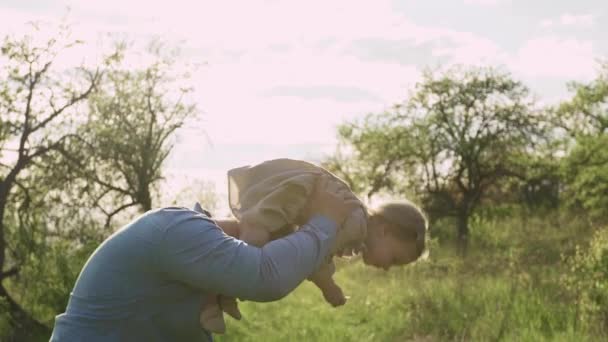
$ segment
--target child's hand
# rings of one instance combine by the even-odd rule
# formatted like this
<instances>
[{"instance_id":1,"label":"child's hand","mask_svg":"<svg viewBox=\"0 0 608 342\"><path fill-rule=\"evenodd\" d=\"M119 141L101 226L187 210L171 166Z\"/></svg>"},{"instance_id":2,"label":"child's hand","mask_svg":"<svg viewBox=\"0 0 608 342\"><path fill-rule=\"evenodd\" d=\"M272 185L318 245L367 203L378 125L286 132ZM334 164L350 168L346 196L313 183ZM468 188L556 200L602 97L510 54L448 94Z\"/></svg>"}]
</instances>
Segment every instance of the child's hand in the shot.
<instances>
[{"instance_id":1,"label":"child's hand","mask_svg":"<svg viewBox=\"0 0 608 342\"><path fill-rule=\"evenodd\" d=\"M341 306L345 304L347 300L342 291L340 287L336 284L332 282L333 285L323 289L322 290L323 295L326 301L334 307Z\"/></svg>"},{"instance_id":2,"label":"child's hand","mask_svg":"<svg viewBox=\"0 0 608 342\"><path fill-rule=\"evenodd\" d=\"M317 287L321 290L325 300L335 307L343 305L346 303L346 298L343 293L341 289L334 281L332 277L335 272L335 264L331 262L322 265L310 278Z\"/></svg>"}]
</instances>

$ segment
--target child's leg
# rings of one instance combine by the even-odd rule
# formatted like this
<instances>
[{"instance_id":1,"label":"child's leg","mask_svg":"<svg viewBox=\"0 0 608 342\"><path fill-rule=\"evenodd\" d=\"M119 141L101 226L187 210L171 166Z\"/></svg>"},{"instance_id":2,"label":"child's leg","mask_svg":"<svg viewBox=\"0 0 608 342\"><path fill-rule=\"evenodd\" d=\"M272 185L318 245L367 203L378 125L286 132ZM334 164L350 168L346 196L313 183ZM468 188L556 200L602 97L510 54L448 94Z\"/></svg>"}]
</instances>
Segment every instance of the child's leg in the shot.
<instances>
[{"instance_id":1,"label":"child's leg","mask_svg":"<svg viewBox=\"0 0 608 342\"><path fill-rule=\"evenodd\" d=\"M225 333L226 329L222 311L218 299L218 295L213 294L206 296L206 297L202 304L199 320L202 327L206 330L213 333L221 334Z\"/></svg>"},{"instance_id":2,"label":"child's leg","mask_svg":"<svg viewBox=\"0 0 608 342\"><path fill-rule=\"evenodd\" d=\"M332 277L335 271L335 267L333 263L322 265L320 270L311 276L310 280L321 290L325 300L335 307L343 305L346 303L346 298L343 293L341 289L335 282Z\"/></svg>"},{"instance_id":3,"label":"child's leg","mask_svg":"<svg viewBox=\"0 0 608 342\"><path fill-rule=\"evenodd\" d=\"M200 312L200 323L203 328L211 332L220 334L224 333L226 328L223 313L224 311L234 318L238 320L242 317L235 298L215 295L211 295L207 297L207 302ZM241 224L240 239L250 244L260 247L269 241L269 233L261 229L258 229L250 225Z\"/></svg>"}]
</instances>

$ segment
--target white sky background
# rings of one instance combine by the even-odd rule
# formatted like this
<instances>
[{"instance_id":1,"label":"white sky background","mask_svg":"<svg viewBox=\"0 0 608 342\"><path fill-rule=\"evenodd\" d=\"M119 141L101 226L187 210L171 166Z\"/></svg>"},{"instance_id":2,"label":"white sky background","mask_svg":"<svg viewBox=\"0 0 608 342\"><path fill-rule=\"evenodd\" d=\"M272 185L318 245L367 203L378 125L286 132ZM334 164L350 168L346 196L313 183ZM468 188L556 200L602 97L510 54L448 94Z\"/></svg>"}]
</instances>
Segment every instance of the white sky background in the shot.
<instances>
[{"instance_id":1,"label":"white sky background","mask_svg":"<svg viewBox=\"0 0 608 342\"><path fill-rule=\"evenodd\" d=\"M202 112L201 127L182 131L168 166L168 191L176 191L194 179L204 179L216 182L218 192L225 193L225 173L230 168L278 157L289 157L317 161L334 148L336 125L372 112L378 112L403 99L424 68L456 63L501 65L529 85L542 101L551 103L567 96L566 81L592 79L597 66L596 59L608 56L608 0L568 0L390 0L284 1L272 0L210 1L181 0L163 1L112 0L96 1L74 0L0 0L0 35L21 30L27 20L60 20L71 9L68 16L76 35L90 42L89 49L95 49L95 42L106 32L119 33L141 44L156 36L183 48L183 62L202 65L194 76L198 104Z\"/></svg>"}]
</instances>

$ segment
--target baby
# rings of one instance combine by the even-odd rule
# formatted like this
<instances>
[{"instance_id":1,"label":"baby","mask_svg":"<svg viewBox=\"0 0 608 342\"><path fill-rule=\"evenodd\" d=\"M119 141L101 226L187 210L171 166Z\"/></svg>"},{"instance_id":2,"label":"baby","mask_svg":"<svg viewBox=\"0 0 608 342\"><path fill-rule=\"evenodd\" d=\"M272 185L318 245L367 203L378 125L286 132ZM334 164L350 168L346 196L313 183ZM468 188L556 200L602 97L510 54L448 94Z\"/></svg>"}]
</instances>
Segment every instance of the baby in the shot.
<instances>
[{"instance_id":1,"label":"baby","mask_svg":"<svg viewBox=\"0 0 608 342\"><path fill-rule=\"evenodd\" d=\"M239 222L241 240L257 246L262 246L267 242L290 233L306 222L306 208L319 176L328 175L331 180L327 187L329 191L339 194L347 201L359 201L360 208L352 212L348 218L342 223L346 234L339 234L332 254L340 256L362 253L364 263L387 270L390 266L406 264L416 260L422 253L425 247L426 219L419 209L408 202L392 202L381 206L375 210L368 210L343 181L323 168L303 161L287 159L276 159L253 166L246 166L229 171L229 201L232 212ZM240 316L235 299L222 296L210 295L201 311L200 318L201 327L211 332L222 333L226 330L222 310L240 320ZM334 306L344 305L346 299L342 291L332 278L335 268L331 258L309 278L321 290L325 300Z\"/></svg>"}]
</instances>

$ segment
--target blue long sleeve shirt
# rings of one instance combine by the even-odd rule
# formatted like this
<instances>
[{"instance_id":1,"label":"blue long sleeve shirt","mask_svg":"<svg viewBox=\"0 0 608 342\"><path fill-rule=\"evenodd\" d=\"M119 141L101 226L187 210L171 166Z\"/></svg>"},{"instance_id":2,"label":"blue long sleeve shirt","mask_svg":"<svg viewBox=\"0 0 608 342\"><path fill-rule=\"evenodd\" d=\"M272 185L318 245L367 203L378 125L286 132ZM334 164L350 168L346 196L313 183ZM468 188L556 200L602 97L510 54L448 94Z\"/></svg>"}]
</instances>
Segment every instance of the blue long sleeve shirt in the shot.
<instances>
[{"instance_id":1,"label":"blue long sleeve shirt","mask_svg":"<svg viewBox=\"0 0 608 342\"><path fill-rule=\"evenodd\" d=\"M211 335L200 327L199 318L201 302L206 293L216 293L253 301L273 301L284 297L315 271L328 255L336 236L336 223L324 217L316 216L294 233L258 248L226 235L207 215L184 208L164 208L148 212L119 230L100 245L85 264L72 291L65 313L57 315L51 341L211 341Z\"/></svg>"}]
</instances>

